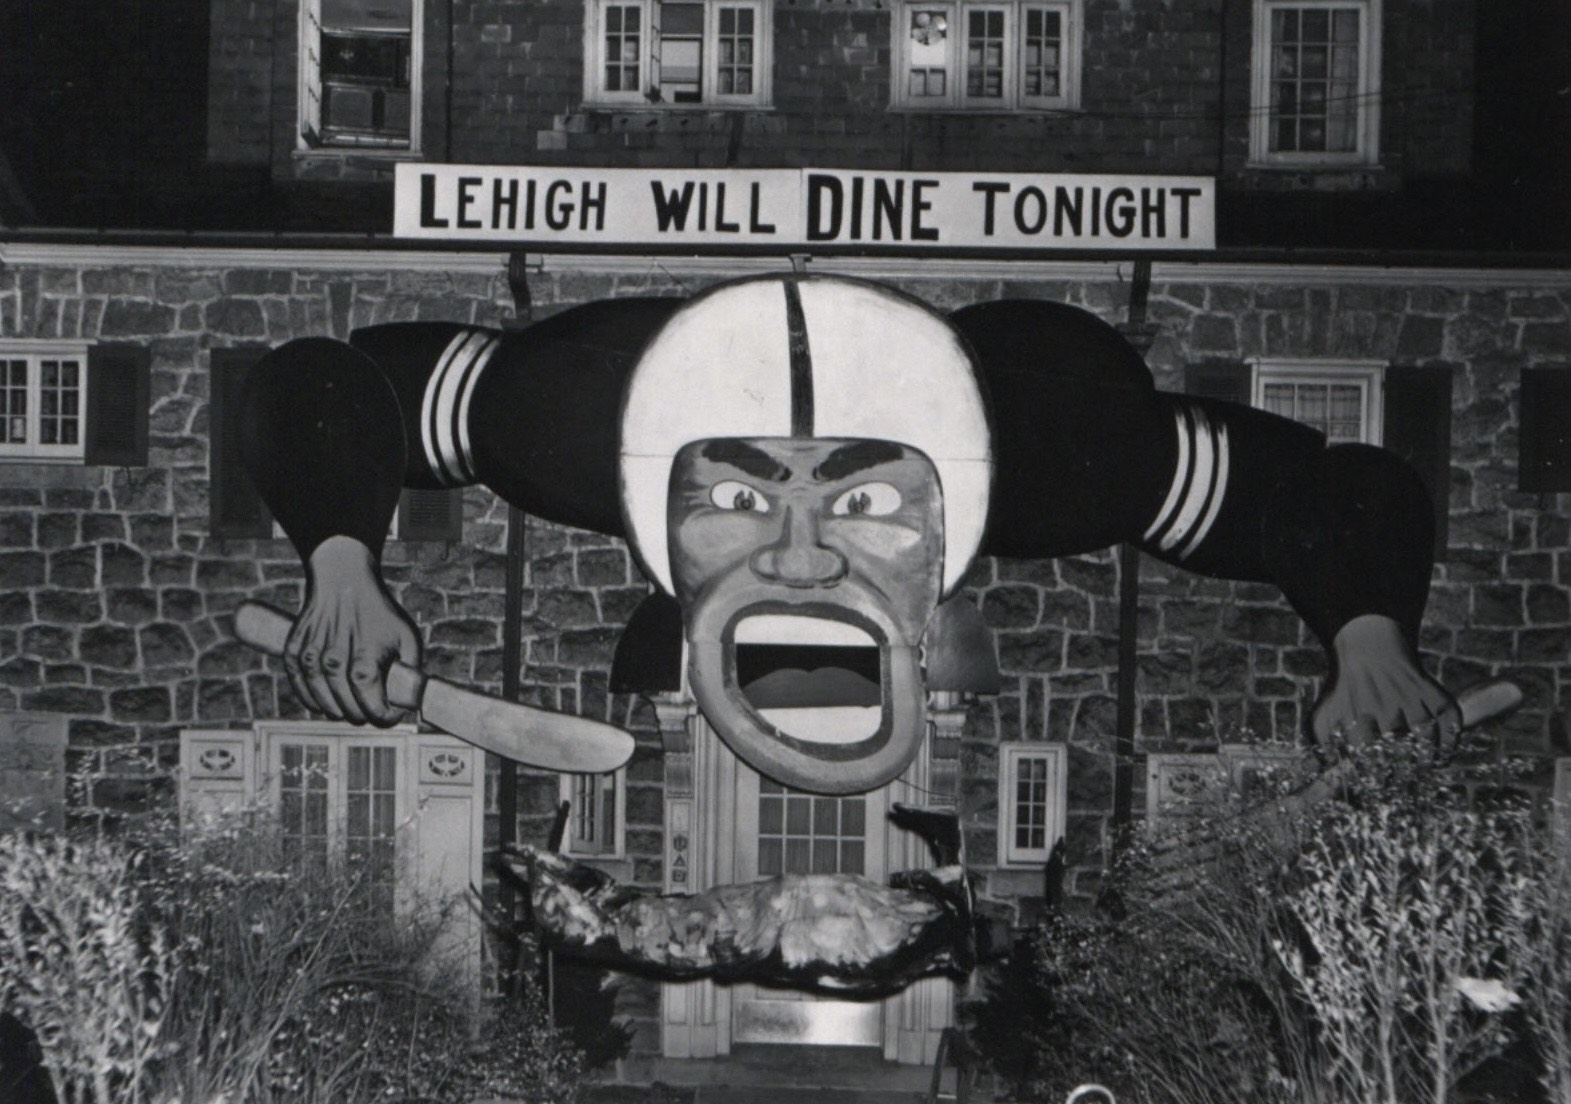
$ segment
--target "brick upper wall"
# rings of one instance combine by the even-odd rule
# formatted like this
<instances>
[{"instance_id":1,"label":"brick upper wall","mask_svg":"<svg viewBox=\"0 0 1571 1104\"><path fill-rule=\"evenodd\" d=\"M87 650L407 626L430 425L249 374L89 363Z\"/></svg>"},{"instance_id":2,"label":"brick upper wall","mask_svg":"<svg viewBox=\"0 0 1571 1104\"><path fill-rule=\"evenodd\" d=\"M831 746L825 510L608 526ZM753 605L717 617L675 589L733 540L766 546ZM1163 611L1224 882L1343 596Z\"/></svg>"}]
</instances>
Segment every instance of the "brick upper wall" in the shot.
<instances>
[{"instance_id":1,"label":"brick upper wall","mask_svg":"<svg viewBox=\"0 0 1571 1104\"><path fill-rule=\"evenodd\" d=\"M426 3L422 158L434 161L578 165L899 168L950 170L1125 172L1217 175L1256 186L1327 188L1398 186L1405 172L1431 176L1465 173L1471 147L1474 0L1385 0L1382 173L1345 174L1246 173L1252 11L1250 3L1085 0L1081 107L1078 111L1020 114L890 112L891 10L864 0L776 0L773 16L773 106L763 110L586 110L583 106L583 0L455 0L451 5ZM212 0L209 153L214 160L264 161L270 159L278 179L390 179L390 162L350 151L296 156L296 0L269 7L229 0Z\"/></svg>"}]
</instances>

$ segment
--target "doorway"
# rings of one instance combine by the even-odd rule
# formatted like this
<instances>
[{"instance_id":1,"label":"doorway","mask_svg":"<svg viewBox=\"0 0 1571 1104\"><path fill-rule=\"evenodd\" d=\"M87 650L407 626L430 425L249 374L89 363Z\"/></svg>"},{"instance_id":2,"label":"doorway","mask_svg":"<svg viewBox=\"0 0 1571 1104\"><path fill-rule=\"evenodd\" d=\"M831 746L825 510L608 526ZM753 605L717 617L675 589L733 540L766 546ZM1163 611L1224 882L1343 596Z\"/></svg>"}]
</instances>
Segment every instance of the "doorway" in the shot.
<instances>
[{"instance_id":1,"label":"doorway","mask_svg":"<svg viewBox=\"0 0 1571 1104\"><path fill-rule=\"evenodd\" d=\"M783 874L857 874L882 883L888 876L884 826L889 788L843 798L804 794L765 778L744 765L739 765L736 803L737 847L736 881L747 882ZM741 984L732 987L732 1042L848 1046L883 1046L882 1001L836 999L792 990Z\"/></svg>"},{"instance_id":2,"label":"doorway","mask_svg":"<svg viewBox=\"0 0 1571 1104\"><path fill-rule=\"evenodd\" d=\"M832 799L791 791L756 774L721 742L686 694L660 702L660 722L666 745L666 891L694 892L788 872L856 872L881 883L893 872L930 865L928 850L922 839L889 823L886 815L892 803L928 804L931 768L930 742L925 742L915 761L898 780L867 794ZM671 1058L719 1057L729 1054L733 1043L879 1048L885 1061L931 1065L943 1029L952 1022L954 984L944 977L925 978L881 1001L849 1001L751 985L721 985L707 979L666 983L662 988L662 1054Z\"/></svg>"}]
</instances>

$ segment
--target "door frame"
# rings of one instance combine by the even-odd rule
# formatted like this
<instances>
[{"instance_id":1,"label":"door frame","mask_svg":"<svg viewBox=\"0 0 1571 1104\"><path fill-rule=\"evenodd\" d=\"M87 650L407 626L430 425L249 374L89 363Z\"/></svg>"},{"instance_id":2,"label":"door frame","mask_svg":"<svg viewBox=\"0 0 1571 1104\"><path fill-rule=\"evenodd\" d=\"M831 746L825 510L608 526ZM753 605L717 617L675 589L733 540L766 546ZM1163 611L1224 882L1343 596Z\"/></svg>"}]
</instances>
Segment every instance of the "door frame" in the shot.
<instances>
[{"instance_id":1,"label":"door frame","mask_svg":"<svg viewBox=\"0 0 1571 1104\"><path fill-rule=\"evenodd\" d=\"M669 893L692 893L735 882L741 869L736 827L740 772L748 770L713 731L688 693L661 694L654 702L665 746L665 841L664 890ZM733 988L705 980L662 983L661 1008L662 1055L673 1058L712 1058L732 1052ZM924 1065L934 1062L942 1030L953 1023L954 983L943 976L921 979L882 1002L883 1058L898 1063ZM929 733L909 768L886 788L886 803L929 805L933 791L932 720ZM926 844L913 833L897 828L886 819L882 826L886 873L932 865ZM879 828L869 823L870 836Z\"/></svg>"}]
</instances>

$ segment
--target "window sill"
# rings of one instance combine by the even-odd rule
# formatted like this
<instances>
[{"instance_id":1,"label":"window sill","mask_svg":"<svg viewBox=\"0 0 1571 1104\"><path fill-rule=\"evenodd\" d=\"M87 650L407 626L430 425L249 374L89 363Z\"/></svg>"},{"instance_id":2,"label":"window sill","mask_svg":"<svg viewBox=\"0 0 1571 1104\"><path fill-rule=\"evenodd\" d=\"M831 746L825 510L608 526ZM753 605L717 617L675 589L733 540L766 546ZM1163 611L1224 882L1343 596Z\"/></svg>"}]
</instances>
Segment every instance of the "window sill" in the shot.
<instances>
[{"instance_id":1,"label":"window sill","mask_svg":"<svg viewBox=\"0 0 1571 1104\"><path fill-rule=\"evenodd\" d=\"M926 115L960 117L995 117L1004 118L1026 116L1078 116L1083 109L1077 107L1040 107L1034 106L1009 108L999 107L939 107L923 105L907 105L891 104L887 109L890 113L908 115Z\"/></svg>"},{"instance_id":2,"label":"window sill","mask_svg":"<svg viewBox=\"0 0 1571 1104\"><path fill-rule=\"evenodd\" d=\"M1311 163L1249 162L1234 177L1241 186L1262 191L1290 191L1309 190L1332 191L1386 191L1396 188L1401 182L1379 163Z\"/></svg>"},{"instance_id":3,"label":"window sill","mask_svg":"<svg viewBox=\"0 0 1571 1104\"><path fill-rule=\"evenodd\" d=\"M0 451L0 464L10 464L34 466L53 466L65 468L80 468L86 466L85 457L81 455L71 456L67 455L47 456L24 454L16 454Z\"/></svg>"},{"instance_id":4,"label":"window sill","mask_svg":"<svg viewBox=\"0 0 1571 1104\"><path fill-rule=\"evenodd\" d=\"M358 160L362 159L383 162L390 162L422 159L419 149L405 147L401 148L347 145L343 146L324 146L297 148L291 152L296 161Z\"/></svg>"},{"instance_id":5,"label":"window sill","mask_svg":"<svg viewBox=\"0 0 1571 1104\"><path fill-rule=\"evenodd\" d=\"M666 103L585 101L580 108L580 113L609 114L645 114L649 115L760 112L773 112L773 104L682 104Z\"/></svg>"}]
</instances>

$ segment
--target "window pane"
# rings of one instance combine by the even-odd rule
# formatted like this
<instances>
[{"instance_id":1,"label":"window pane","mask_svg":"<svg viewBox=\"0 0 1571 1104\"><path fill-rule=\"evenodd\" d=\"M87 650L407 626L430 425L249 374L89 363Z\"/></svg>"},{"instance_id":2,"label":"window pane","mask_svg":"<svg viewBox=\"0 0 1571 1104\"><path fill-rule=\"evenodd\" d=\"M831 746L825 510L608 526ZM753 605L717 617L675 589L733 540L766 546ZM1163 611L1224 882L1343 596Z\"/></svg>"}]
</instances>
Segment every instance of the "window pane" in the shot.
<instances>
[{"instance_id":1,"label":"window pane","mask_svg":"<svg viewBox=\"0 0 1571 1104\"><path fill-rule=\"evenodd\" d=\"M967 97L995 99L1002 98L1003 34L1003 13L999 11L971 11L968 16L966 91Z\"/></svg>"},{"instance_id":2,"label":"window pane","mask_svg":"<svg viewBox=\"0 0 1571 1104\"><path fill-rule=\"evenodd\" d=\"M762 795L760 799L759 813L760 829L761 833L780 834L782 830L783 818L780 798L769 795Z\"/></svg>"},{"instance_id":3,"label":"window pane","mask_svg":"<svg viewBox=\"0 0 1571 1104\"><path fill-rule=\"evenodd\" d=\"M37 440L47 445L72 445L80 442L81 374L79 362L73 360L47 359L38 362ZM16 384L0 390L0 413L12 415L2 439L23 443L31 430L26 419L14 417L28 413L29 405L26 389L27 361L16 361L8 374Z\"/></svg>"},{"instance_id":4,"label":"window pane","mask_svg":"<svg viewBox=\"0 0 1571 1104\"><path fill-rule=\"evenodd\" d=\"M813 830L816 835L834 835L838 830L838 811L836 799L820 797L813 799Z\"/></svg>"},{"instance_id":5,"label":"window pane","mask_svg":"<svg viewBox=\"0 0 1571 1104\"><path fill-rule=\"evenodd\" d=\"M753 12L751 8L722 8L718 47L718 92L723 95L750 95L753 90L753 61L754 57Z\"/></svg>"},{"instance_id":6,"label":"window pane","mask_svg":"<svg viewBox=\"0 0 1571 1104\"><path fill-rule=\"evenodd\" d=\"M811 858L810 843L809 839L787 838L786 845L785 874L805 874L810 872Z\"/></svg>"},{"instance_id":7,"label":"window pane","mask_svg":"<svg viewBox=\"0 0 1571 1104\"><path fill-rule=\"evenodd\" d=\"M774 794L761 792L759 799L759 870L761 877L777 873L809 873L862 872L866 815L864 798L834 798L794 793ZM784 802L784 816L779 815Z\"/></svg>"},{"instance_id":8,"label":"window pane","mask_svg":"<svg viewBox=\"0 0 1571 1104\"><path fill-rule=\"evenodd\" d=\"M635 92L641 89L640 67L642 46L641 30L641 11L639 7L627 5L610 5L606 7L605 58L605 92Z\"/></svg>"},{"instance_id":9,"label":"window pane","mask_svg":"<svg viewBox=\"0 0 1571 1104\"><path fill-rule=\"evenodd\" d=\"M1272 67L1270 149L1277 152L1356 151L1357 131L1360 12L1352 8L1318 8L1272 10Z\"/></svg>"},{"instance_id":10,"label":"window pane","mask_svg":"<svg viewBox=\"0 0 1571 1104\"><path fill-rule=\"evenodd\" d=\"M914 9L910 11L906 46L908 65L908 91L912 98L941 99L947 96L947 69L950 63L948 38L949 32L947 12L941 9Z\"/></svg>"},{"instance_id":11,"label":"window pane","mask_svg":"<svg viewBox=\"0 0 1571 1104\"><path fill-rule=\"evenodd\" d=\"M811 831L811 799L794 795L787 799L787 833L795 835L808 835Z\"/></svg>"},{"instance_id":12,"label":"window pane","mask_svg":"<svg viewBox=\"0 0 1571 1104\"><path fill-rule=\"evenodd\" d=\"M1363 389L1354 385L1339 385L1329 388L1329 419L1327 429L1327 436L1334 441L1358 441L1362 438L1363 409Z\"/></svg>"},{"instance_id":13,"label":"window pane","mask_svg":"<svg viewBox=\"0 0 1571 1104\"><path fill-rule=\"evenodd\" d=\"M842 814L841 830L843 835L850 837L862 837L865 833L865 797L841 798Z\"/></svg>"},{"instance_id":14,"label":"window pane","mask_svg":"<svg viewBox=\"0 0 1571 1104\"><path fill-rule=\"evenodd\" d=\"M849 874L865 874L865 844L859 840L842 840L840 847L840 866L838 872Z\"/></svg>"},{"instance_id":15,"label":"window pane","mask_svg":"<svg viewBox=\"0 0 1571 1104\"><path fill-rule=\"evenodd\" d=\"M1266 411L1287 417L1294 417L1294 388L1289 384L1269 383L1264 386L1262 406Z\"/></svg>"},{"instance_id":16,"label":"window pane","mask_svg":"<svg viewBox=\"0 0 1571 1104\"><path fill-rule=\"evenodd\" d=\"M661 36L701 36L703 32L703 5L694 3L664 3L659 6Z\"/></svg>"},{"instance_id":17,"label":"window pane","mask_svg":"<svg viewBox=\"0 0 1571 1104\"><path fill-rule=\"evenodd\" d=\"M362 747L349 748L348 767L348 785L351 792L364 792L370 788L370 749Z\"/></svg>"},{"instance_id":18,"label":"window pane","mask_svg":"<svg viewBox=\"0 0 1571 1104\"><path fill-rule=\"evenodd\" d=\"M659 86L663 99L673 103L696 103L702 100L701 81L703 62L704 5L692 3L663 3L658 8L657 40L659 67Z\"/></svg>"},{"instance_id":19,"label":"window pane","mask_svg":"<svg viewBox=\"0 0 1571 1104\"><path fill-rule=\"evenodd\" d=\"M837 872L839 853L837 842L832 839L826 840L820 839L813 842L811 873L820 874L828 874Z\"/></svg>"},{"instance_id":20,"label":"window pane","mask_svg":"<svg viewBox=\"0 0 1571 1104\"><path fill-rule=\"evenodd\" d=\"M770 877L778 875L784 872L783 859L783 841L778 838L760 838L759 843L759 873L761 877Z\"/></svg>"}]
</instances>

